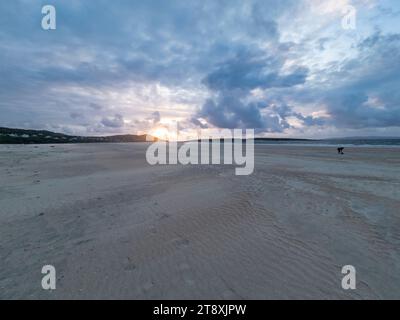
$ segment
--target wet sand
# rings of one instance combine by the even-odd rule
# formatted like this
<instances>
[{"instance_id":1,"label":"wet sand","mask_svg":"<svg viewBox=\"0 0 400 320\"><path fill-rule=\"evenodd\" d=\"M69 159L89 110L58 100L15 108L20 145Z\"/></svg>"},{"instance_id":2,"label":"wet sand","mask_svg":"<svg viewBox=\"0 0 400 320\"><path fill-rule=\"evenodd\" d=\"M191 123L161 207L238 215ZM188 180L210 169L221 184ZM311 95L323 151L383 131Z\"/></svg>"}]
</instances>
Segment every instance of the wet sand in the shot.
<instances>
[{"instance_id":1,"label":"wet sand","mask_svg":"<svg viewBox=\"0 0 400 320\"><path fill-rule=\"evenodd\" d=\"M150 166L145 161L146 144L113 144L0 146L0 299L11 299L281 299L365 299L400 298L400 148L345 148L345 155L338 155L334 147L312 147L256 145L255 172L249 176L234 176L234 166L184 166L180 165ZM52 292L41 289L42 265L54 265L57 272L57 289ZM341 267L350 264L357 269L357 290L342 290Z\"/></svg>"}]
</instances>

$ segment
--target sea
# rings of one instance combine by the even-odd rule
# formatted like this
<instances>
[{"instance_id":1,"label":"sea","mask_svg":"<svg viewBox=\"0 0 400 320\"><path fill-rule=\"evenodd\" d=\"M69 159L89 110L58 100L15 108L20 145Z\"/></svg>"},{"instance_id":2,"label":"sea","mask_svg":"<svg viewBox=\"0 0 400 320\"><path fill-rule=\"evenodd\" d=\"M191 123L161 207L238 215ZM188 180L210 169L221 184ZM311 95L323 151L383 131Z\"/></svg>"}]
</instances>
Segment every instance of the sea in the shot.
<instances>
[{"instance_id":1,"label":"sea","mask_svg":"<svg viewBox=\"0 0 400 320\"><path fill-rule=\"evenodd\" d=\"M336 138L332 139L310 140L270 140L256 139L255 142L256 144L279 145L289 145L308 146L312 145L317 146L362 146L369 147L367 146L382 147L400 147L400 138L392 138L388 139L384 138Z\"/></svg>"}]
</instances>

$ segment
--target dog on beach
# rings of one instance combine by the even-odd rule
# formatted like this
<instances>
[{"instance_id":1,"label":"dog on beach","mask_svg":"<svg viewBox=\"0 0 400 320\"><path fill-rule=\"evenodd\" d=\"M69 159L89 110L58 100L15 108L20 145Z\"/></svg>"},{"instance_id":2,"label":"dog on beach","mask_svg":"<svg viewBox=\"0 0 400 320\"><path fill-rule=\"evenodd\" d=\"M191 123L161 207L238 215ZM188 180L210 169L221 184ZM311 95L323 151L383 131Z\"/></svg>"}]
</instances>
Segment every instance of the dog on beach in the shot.
<instances>
[{"instance_id":1,"label":"dog on beach","mask_svg":"<svg viewBox=\"0 0 400 320\"><path fill-rule=\"evenodd\" d=\"M343 149L344 151L344 147L339 147L338 149L337 147L338 154L344 154Z\"/></svg>"}]
</instances>

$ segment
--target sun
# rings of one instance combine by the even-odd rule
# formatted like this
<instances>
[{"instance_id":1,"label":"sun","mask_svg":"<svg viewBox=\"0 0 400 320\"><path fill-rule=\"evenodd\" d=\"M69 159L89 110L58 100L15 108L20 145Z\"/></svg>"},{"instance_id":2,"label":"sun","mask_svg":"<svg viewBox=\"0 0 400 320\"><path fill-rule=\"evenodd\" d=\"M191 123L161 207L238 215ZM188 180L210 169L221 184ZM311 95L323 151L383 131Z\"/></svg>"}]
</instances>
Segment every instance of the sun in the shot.
<instances>
[{"instance_id":1,"label":"sun","mask_svg":"<svg viewBox=\"0 0 400 320\"><path fill-rule=\"evenodd\" d=\"M157 127L152 130L151 135L159 139L164 140L168 140L169 136L169 132L167 128L163 127Z\"/></svg>"}]
</instances>

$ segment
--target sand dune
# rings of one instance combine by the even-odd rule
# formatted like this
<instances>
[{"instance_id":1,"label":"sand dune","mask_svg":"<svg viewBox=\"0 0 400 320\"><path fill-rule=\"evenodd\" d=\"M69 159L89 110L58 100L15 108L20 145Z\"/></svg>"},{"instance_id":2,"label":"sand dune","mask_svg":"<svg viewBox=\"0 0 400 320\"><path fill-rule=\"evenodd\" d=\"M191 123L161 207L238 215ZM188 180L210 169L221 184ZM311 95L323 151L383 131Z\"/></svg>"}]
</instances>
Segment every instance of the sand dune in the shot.
<instances>
[{"instance_id":1,"label":"sand dune","mask_svg":"<svg viewBox=\"0 0 400 320\"><path fill-rule=\"evenodd\" d=\"M249 176L235 176L233 166L149 166L145 160L146 143L131 144L61 145L26 145L0 146L0 299L126 298L133 299L365 299L400 298L400 151L394 148L346 148L344 156L337 155L335 148L256 145L255 172ZM55 265L57 272L57 290L47 292L41 288L41 267L47 264ZM348 264L355 265L357 272L357 290L344 291L341 286L341 267Z\"/></svg>"}]
</instances>

